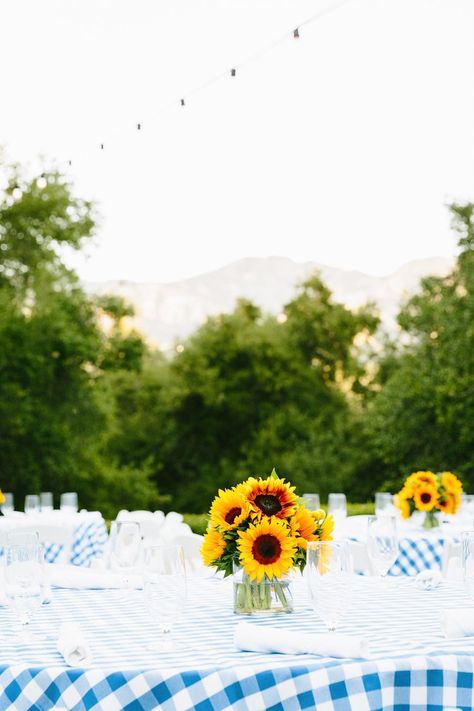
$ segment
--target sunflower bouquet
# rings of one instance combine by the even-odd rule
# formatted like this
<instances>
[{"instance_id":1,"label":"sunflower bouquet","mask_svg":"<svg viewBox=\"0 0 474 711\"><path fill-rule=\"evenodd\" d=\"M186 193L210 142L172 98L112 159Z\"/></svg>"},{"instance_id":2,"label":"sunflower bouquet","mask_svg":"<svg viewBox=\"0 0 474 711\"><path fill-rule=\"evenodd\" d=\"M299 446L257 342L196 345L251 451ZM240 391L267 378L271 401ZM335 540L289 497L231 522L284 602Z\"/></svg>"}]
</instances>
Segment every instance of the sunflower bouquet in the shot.
<instances>
[{"instance_id":1,"label":"sunflower bouquet","mask_svg":"<svg viewBox=\"0 0 474 711\"><path fill-rule=\"evenodd\" d=\"M454 514L458 509L461 501L462 483L453 473L447 471L436 474L430 471L418 471L408 476L401 490L395 497L395 503L400 510L403 518L408 519L416 509L426 513L424 524L424 528L432 528L439 525L434 512L440 511L446 514Z\"/></svg>"},{"instance_id":2,"label":"sunflower bouquet","mask_svg":"<svg viewBox=\"0 0 474 711\"><path fill-rule=\"evenodd\" d=\"M288 573L294 569L304 570L306 559L305 551L308 541L330 540L334 524L331 516L327 516L323 510L310 511L300 503L294 488L274 471L266 478L250 478L230 489L220 490L211 505L209 525L205 535L201 550L204 563L224 572L224 576L234 575L234 605L236 611L249 613L272 609L272 599L276 601L282 611L291 611L288 589Z\"/></svg>"}]
</instances>

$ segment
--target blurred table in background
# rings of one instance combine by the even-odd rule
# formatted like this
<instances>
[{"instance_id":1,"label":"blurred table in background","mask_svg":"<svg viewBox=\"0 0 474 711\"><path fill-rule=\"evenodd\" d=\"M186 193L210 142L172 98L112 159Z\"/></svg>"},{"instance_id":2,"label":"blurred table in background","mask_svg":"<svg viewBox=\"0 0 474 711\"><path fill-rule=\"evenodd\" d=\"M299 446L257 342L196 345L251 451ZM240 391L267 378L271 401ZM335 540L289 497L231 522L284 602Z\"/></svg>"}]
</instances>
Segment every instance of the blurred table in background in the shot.
<instances>
[{"instance_id":1,"label":"blurred table in background","mask_svg":"<svg viewBox=\"0 0 474 711\"><path fill-rule=\"evenodd\" d=\"M45 541L45 561L50 562L68 562L74 565L83 566L90 566L92 560L97 557L102 557L103 549L108 537L106 525L100 512L92 512L84 511L73 513L56 511L40 513L29 515L19 512L14 512L0 518L0 536L3 540L7 532L18 531L24 528L32 529L36 526L50 525L72 530L71 550L67 561L62 560L63 545L58 543Z\"/></svg>"}]
</instances>

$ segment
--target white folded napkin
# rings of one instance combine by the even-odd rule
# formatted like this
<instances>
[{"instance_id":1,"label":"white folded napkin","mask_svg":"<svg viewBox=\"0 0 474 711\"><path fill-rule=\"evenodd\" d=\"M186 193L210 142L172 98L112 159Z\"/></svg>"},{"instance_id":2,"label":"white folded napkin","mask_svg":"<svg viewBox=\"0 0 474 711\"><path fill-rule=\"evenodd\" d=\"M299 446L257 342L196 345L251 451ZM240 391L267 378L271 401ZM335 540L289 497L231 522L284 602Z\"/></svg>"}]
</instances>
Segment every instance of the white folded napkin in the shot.
<instances>
[{"instance_id":1,"label":"white folded napkin","mask_svg":"<svg viewBox=\"0 0 474 711\"><path fill-rule=\"evenodd\" d=\"M453 639L474 636L474 609L470 608L457 608L453 609L446 609L441 612L441 624L444 634L447 639Z\"/></svg>"},{"instance_id":2,"label":"white folded napkin","mask_svg":"<svg viewBox=\"0 0 474 711\"><path fill-rule=\"evenodd\" d=\"M48 572L51 585L54 587L76 589L114 589L122 587L123 583L122 577L118 574L110 571L96 570L70 565L52 564L48 566ZM129 585L133 588L139 588L143 587L143 578L139 575L134 575L129 577Z\"/></svg>"},{"instance_id":3,"label":"white folded napkin","mask_svg":"<svg viewBox=\"0 0 474 711\"><path fill-rule=\"evenodd\" d=\"M80 666L88 666L91 662L92 658L91 651L84 637L81 629L78 624L68 622L61 625L57 644L57 648L68 665L73 667Z\"/></svg>"},{"instance_id":4,"label":"white folded napkin","mask_svg":"<svg viewBox=\"0 0 474 711\"><path fill-rule=\"evenodd\" d=\"M367 642L359 637L355 637L333 633L323 634L314 634L304 633L278 628L267 627L241 622L237 625L234 635L235 646L240 650L264 653L301 654L313 654L327 657L346 658L367 658L369 654Z\"/></svg>"},{"instance_id":5,"label":"white folded napkin","mask_svg":"<svg viewBox=\"0 0 474 711\"><path fill-rule=\"evenodd\" d=\"M435 588L441 583L442 577L440 571L436 570L424 570L417 574L415 580L416 586L420 589L426 590L430 590Z\"/></svg>"}]
</instances>

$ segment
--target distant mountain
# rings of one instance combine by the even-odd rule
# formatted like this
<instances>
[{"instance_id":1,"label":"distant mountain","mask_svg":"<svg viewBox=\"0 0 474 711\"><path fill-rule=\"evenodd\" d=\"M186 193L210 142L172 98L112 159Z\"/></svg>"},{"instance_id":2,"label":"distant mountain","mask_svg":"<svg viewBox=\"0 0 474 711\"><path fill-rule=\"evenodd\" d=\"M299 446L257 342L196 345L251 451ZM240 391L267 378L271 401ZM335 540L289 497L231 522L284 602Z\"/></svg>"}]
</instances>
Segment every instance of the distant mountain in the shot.
<instances>
[{"instance_id":1,"label":"distant mountain","mask_svg":"<svg viewBox=\"0 0 474 711\"><path fill-rule=\"evenodd\" d=\"M88 292L97 294L112 293L122 295L136 307L135 326L154 344L166 349L177 340L185 338L206 320L208 316L233 310L237 298L243 297L253 301L265 311L276 314L280 312L283 305L293 297L296 285L315 271L319 271L322 279L333 292L335 299L353 308L370 300L378 304L384 324L392 331L401 300L416 290L422 277L430 275L445 275L452 269L454 261L448 258L436 257L409 262L393 273L382 277L330 267L313 262L297 263L288 258L280 257L246 258L230 264L218 270L173 283L141 283L126 281L86 282L85 287Z\"/></svg>"}]
</instances>

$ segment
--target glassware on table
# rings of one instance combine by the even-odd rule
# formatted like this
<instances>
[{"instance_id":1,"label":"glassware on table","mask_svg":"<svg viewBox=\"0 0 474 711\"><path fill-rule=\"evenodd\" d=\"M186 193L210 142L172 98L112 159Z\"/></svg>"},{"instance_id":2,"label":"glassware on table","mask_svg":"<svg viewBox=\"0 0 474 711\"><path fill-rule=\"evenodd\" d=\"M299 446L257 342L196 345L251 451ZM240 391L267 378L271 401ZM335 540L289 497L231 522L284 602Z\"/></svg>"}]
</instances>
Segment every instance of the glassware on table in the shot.
<instances>
[{"instance_id":1,"label":"glassware on table","mask_svg":"<svg viewBox=\"0 0 474 711\"><path fill-rule=\"evenodd\" d=\"M136 572L141 561L142 549L142 540L139 522L127 521L116 522L116 531L112 543L112 547L110 555L111 564L111 568L120 574L122 585L122 599L129 599L131 594L131 578Z\"/></svg>"},{"instance_id":2,"label":"glassware on table","mask_svg":"<svg viewBox=\"0 0 474 711\"><path fill-rule=\"evenodd\" d=\"M398 558L399 552L397 525L395 516L382 515L382 516L368 516L367 541L367 546L368 554L374 570L384 580L392 566Z\"/></svg>"},{"instance_id":3,"label":"glassware on table","mask_svg":"<svg viewBox=\"0 0 474 711\"><path fill-rule=\"evenodd\" d=\"M172 635L172 630L175 622L183 614L187 594L185 560L183 547L178 545L165 544L163 545L151 546L145 551L144 574L144 597L146 609L153 620L158 626L160 633L159 638L148 645L148 649L155 651L162 651L173 650L177 648Z\"/></svg>"},{"instance_id":4,"label":"glassware on table","mask_svg":"<svg viewBox=\"0 0 474 711\"><path fill-rule=\"evenodd\" d=\"M462 547L461 551L462 557L462 563L463 577L466 590L469 597L474 600L474 531L466 531L461 534Z\"/></svg>"},{"instance_id":5,"label":"glassware on table","mask_svg":"<svg viewBox=\"0 0 474 711\"><path fill-rule=\"evenodd\" d=\"M25 544L21 545L7 545L5 555L5 593L10 608L20 629L18 638L21 643L33 643L41 640L33 634L27 629L36 611L42 604L44 595L43 549L40 544Z\"/></svg>"},{"instance_id":6,"label":"glassware on table","mask_svg":"<svg viewBox=\"0 0 474 711\"><path fill-rule=\"evenodd\" d=\"M34 494L30 494L25 496L24 510L26 514L34 514L39 512L40 508L40 500L38 495Z\"/></svg>"},{"instance_id":7,"label":"glassware on table","mask_svg":"<svg viewBox=\"0 0 474 711\"><path fill-rule=\"evenodd\" d=\"M40 504L41 512L48 512L53 511L54 507L53 502L53 496L52 492L42 492L40 495Z\"/></svg>"},{"instance_id":8,"label":"glassware on table","mask_svg":"<svg viewBox=\"0 0 474 711\"><path fill-rule=\"evenodd\" d=\"M320 501L320 497L318 493L304 493L302 497L302 502L304 506L311 511L315 511L321 509Z\"/></svg>"},{"instance_id":9,"label":"glassware on table","mask_svg":"<svg viewBox=\"0 0 474 711\"><path fill-rule=\"evenodd\" d=\"M7 547L14 546L30 546L39 545L39 532L32 530L20 530L18 531L11 531L7 532L6 537L6 541Z\"/></svg>"},{"instance_id":10,"label":"glassware on table","mask_svg":"<svg viewBox=\"0 0 474 711\"><path fill-rule=\"evenodd\" d=\"M13 493L3 492L4 499L4 503L0 505L0 508L3 514L7 514L14 511L14 497Z\"/></svg>"},{"instance_id":11,"label":"glassware on table","mask_svg":"<svg viewBox=\"0 0 474 711\"><path fill-rule=\"evenodd\" d=\"M78 496L76 492L67 492L61 494L60 499L60 510L64 512L74 513L78 513Z\"/></svg>"},{"instance_id":12,"label":"glassware on table","mask_svg":"<svg viewBox=\"0 0 474 711\"><path fill-rule=\"evenodd\" d=\"M351 601L351 593L353 578L352 566L348 547L345 542L325 541L308 542L306 557L306 568L305 572L314 609L326 626L329 632L334 632L337 628L347 612Z\"/></svg>"},{"instance_id":13,"label":"glassware on table","mask_svg":"<svg viewBox=\"0 0 474 711\"><path fill-rule=\"evenodd\" d=\"M347 515L347 503L345 494L341 493L330 493L328 497L328 513L333 515L337 519L345 518Z\"/></svg>"},{"instance_id":14,"label":"glassware on table","mask_svg":"<svg viewBox=\"0 0 474 711\"><path fill-rule=\"evenodd\" d=\"M379 516L382 515L394 515L395 513L393 502L393 497L391 493L387 492L376 492L375 497L375 515Z\"/></svg>"}]
</instances>

